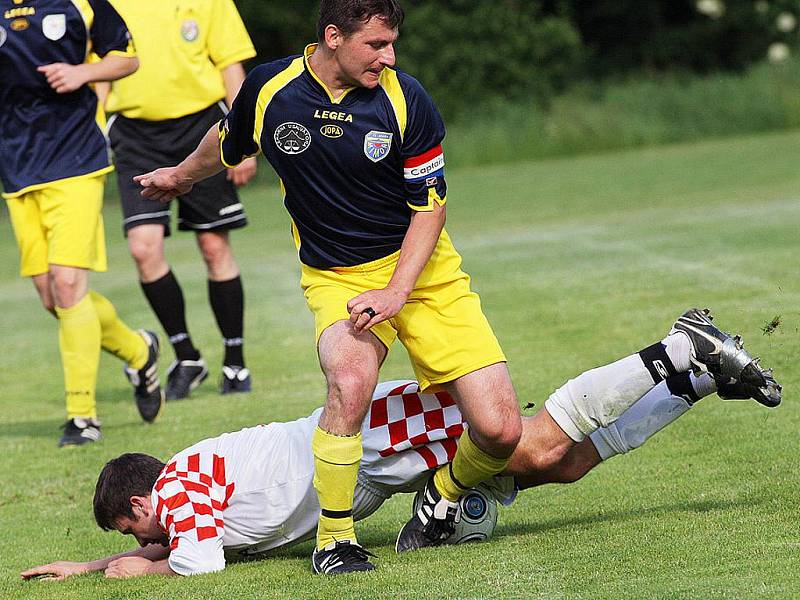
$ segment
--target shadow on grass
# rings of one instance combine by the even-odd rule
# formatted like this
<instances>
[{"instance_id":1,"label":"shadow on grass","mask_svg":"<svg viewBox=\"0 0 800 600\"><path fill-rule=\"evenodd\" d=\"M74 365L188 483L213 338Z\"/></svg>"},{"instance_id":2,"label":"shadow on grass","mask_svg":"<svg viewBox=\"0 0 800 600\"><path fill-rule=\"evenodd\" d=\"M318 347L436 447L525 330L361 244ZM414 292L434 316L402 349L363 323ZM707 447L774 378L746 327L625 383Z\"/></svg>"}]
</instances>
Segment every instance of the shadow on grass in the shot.
<instances>
[{"instance_id":1,"label":"shadow on grass","mask_svg":"<svg viewBox=\"0 0 800 600\"><path fill-rule=\"evenodd\" d=\"M552 530L567 528L589 526L604 523L612 523L621 522L673 513L704 513L716 511L722 511L743 506L751 507L763 503L763 499L743 498L728 501L716 500L709 500L693 502L679 502L650 507L639 508L552 519L538 523L526 523L498 526L494 535L511 535L543 533Z\"/></svg>"},{"instance_id":2,"label":"shadow on grass","mask_svg":"<svg viewBox=\"0 0 800 600\"><path fill-rule=\"evenodd\" d=\"M553 519L539 523L506 525L497 527L494 537L537 534L560 529L596 525L602 523L612 523L676 513L703 513L726 510L743 506L751 507L763 503L762 499L741 498L731 501L710 500L704 501L675 503L637 509L615 511L565 518ZM278 548L257 556L231 557L231 562L240 563L266 560L307 558L311 556L314 544L310 541L304 541L288 547ZM371 531L368 527L359 532L359 541L367 548L377 549L386 547L390 549L394 547L394 537L387 539L385 530L376 529Z\"/></svg>"}]
</instances>

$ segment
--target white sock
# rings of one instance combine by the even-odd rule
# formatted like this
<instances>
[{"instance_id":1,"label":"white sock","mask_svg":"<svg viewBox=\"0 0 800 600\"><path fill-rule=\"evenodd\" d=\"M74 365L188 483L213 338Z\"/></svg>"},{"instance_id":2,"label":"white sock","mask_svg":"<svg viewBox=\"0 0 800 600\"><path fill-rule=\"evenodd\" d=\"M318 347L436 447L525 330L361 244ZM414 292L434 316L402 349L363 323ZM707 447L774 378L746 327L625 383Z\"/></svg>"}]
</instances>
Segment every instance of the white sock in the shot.
<instances>
[{"instance_id":1,"label":"white sock","mask_svg":"<svg viewBox=\"0 0 800 600\"><path fill-rule=\"evenodd\" d=\"M699 376L695 376L691 371L689 374L691 383L698 397L702 398L717 392L717 388L716 382L710 374L704 373Z\"/></svg>"},{"instance_id":2,"label":"white sock","mask_svg":"<svg viewBox=\"0 0 800 600\"><path fill-rule=\"evenodd\" d=\"M570 438L578 442L600 427L607 427L654 386L654 380L637 353L602 367L590 370L569 381L553 393L545 403L545 408L555 421Z\"/></svg>"},{"instance_id":3,"label":"white sock","mask_svg":"<svg viewBox=\"0 0 800 600\"><path fill-rule=\"evenodd\" d=\"M685 333L677 332L666 336L661 342L664 345L666 353L678 373L690 370L691 365L690 361L691 349L691 345L688 337Z\"/></svg>"},{"instance_id":4,"label":"white sock","mask_svg":"<svg viewBox=\"0 0 800 600\"><path fill-rule=\"evenodd\" d=\"M682 373L658 384L634 404L611 425L594 432L589 436L603 461L616 455L626 453L639 447L654 435L686 413L696 401L716 391L716 385L712 377L706 373L697 378L691 373Z\"/></svg>"}]
</instances>

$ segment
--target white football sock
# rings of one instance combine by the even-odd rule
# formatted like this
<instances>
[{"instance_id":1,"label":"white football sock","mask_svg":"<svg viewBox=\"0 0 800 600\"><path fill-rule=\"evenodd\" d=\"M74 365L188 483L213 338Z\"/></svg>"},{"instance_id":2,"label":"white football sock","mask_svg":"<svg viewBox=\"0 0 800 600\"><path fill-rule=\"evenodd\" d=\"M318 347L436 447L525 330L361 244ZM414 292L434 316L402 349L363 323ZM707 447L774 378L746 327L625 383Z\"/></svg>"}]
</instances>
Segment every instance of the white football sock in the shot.
<instances>
[{"instance_id":1,"label":"white football sock","mask_svg":"<svg viewBox=\"0 0 800 600\"><path fill-rule=\"evenodd\" d=\"M674 366L676 371L680 373L689 370L691 366L690 360L691 350L691 344L687 335L681 332L676 332L665 337L661 342L665 348L666 353L670 360Z\"/></svg>"},{"instance_id":2,"label":"white football sock","mask_svg":"<svg viewBox=\"0 0 800 600\"><path fill-rule=\"evenodd\" d=\"M697 377L690 373L682 373L658 384L634 404L614 423L607 427L596 430L589 436L603 461L616 455L626 453L639 447L651 437L686 413L696 401L716 391L716 385L713 378L708 373Z\"/></svg>"},{"instance_id":3,"label":"white football sock","mask_svg":"<svg viewBox=\"0 0 800 600\"><path fill-rule=\"evenodd\" d=\"M637 353L602 367L590 370L569 381L553 393L545 403L545 408L555 421L570 438L578 442L597 429L611 424L654 386L654 380Z\"/></svg>"}]
</instances>

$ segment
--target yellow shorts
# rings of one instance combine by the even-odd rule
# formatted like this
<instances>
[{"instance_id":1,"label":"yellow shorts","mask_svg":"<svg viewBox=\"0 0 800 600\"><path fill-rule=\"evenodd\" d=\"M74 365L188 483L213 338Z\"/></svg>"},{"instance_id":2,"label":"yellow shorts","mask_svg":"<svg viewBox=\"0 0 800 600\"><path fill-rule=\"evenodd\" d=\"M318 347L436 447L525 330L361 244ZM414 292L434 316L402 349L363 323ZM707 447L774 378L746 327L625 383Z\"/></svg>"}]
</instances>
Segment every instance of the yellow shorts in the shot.
<instances>
[{"instance_id":1,"label":"yellow shorts","mask_svg":"<svg viewBox=\"0 0 800 600\"><path fill-rule=\"evenodd\" d=\"M20 274L25 277L48 273L50 264L84 268L96 271L106 271L107 265L102 209L105 174L88 177L77 177L54 182L16 197L6 199L13 228L20 251Z\"/></svg>"},{"instance_id":2,"label":"yellow shorts","mask_svg":"<svg viewBox=\"0 0 800 600\"><path fill-rule=\"evenodd\" d=\"M370 330L388 349L397 337L408 351L416 376L422 388L451 381L476 370L506 360L498 341L482 311L478 295L470 290L470 277L461 270L461 258L453 246L447 233L443 231L430 260L422 272L404 308L392 319L379 323ZM368 290L383 288L389 283L400 252L363 265L320 270L302 265L301 284L309 307L314 314L317 341L324 330L337 321L349 319L347 304L352 298Z\"/></svg>"}]
</instances>

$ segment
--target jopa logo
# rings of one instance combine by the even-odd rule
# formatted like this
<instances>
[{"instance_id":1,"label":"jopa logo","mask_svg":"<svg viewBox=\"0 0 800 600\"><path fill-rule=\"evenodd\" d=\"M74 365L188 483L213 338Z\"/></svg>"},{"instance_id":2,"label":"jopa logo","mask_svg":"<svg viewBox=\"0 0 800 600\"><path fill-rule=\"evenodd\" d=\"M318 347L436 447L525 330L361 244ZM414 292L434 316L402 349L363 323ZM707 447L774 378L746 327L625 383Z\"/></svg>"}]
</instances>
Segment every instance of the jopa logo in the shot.
<instances>
[{"instance_id":1,"label":"jopa logo","mask_svg":"<svg viewBox=\"0 0 800 600\"><path fill-rule=\"evenodd\" d=\"M325 124L320 129L320 133L324 136L333 139L339 138L343 136L343 130L340 126L331 124Z\"/></svg>"},{"instance_id":2,"label":"jopa logo","mask_svg":"<svg viewBox=\"0 0 800 600\"><path fill-rule=\"evenodd\" d=\"M277 147L283 152L290 155L296 155L305 151L311 144L311 134L303 125L292 122L288 122L282 124L277 127L274 133L274 140Z\"/></svg>"}]
</instances>

